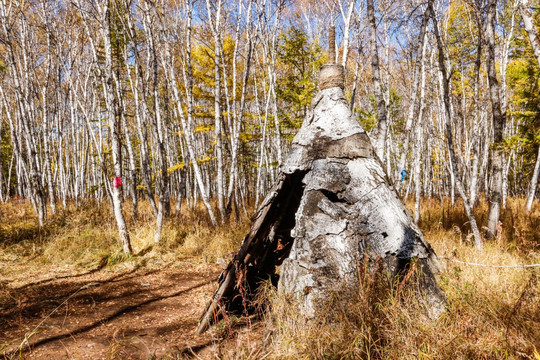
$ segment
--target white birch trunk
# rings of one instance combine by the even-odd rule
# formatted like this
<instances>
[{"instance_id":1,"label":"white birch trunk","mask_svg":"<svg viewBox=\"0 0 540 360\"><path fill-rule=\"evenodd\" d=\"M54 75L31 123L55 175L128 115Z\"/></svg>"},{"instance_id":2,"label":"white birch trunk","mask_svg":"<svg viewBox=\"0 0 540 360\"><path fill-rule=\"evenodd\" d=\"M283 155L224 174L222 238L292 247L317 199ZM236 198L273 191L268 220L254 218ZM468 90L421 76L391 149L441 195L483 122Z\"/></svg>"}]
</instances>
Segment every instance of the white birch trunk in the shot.
<instances>
[{"instance_id":1,"label":"white birch trunk","mask_svg":"<svg viewBox=\"0 0 540 360\"><path fill-rule=\"evenodd\" d=\"M373 132L373 143L377 156L382 160L384 156L384 152L386 140L387 129L386 108L386 104L384 100L380 72L377 39L377 33L375 13L373 0L367 0L367 15L369 24L370 38L370 45L373 89L375 96L377 105L378 123Z\"/></svg>"},{"instance_id":2,"label":"white birch trunk","mask_svg":"<svg viewBox=\"0 0 540 360\"><path fill-rule=\"evenodd\" d=\"M535 22L530 10L531 6L529 3L529 0L518 0L520 3L520 11L523 21L526 30L529 38L532 49L540 67L540 38L539 38Z\"/></svg>"},{"instance_id":3,"label":"white birch trunk","mask_svg":"<svg viewBox=\"0 0 540 360\"><path fill-rule=\"evenodd\" d=\"M539 146L537 155L536 162L530 184L528 196L527 195L526 211L529 212L531 211L537 187L540 170L540 146Z\"/></svg>"},{"instance_id":4,"label":"white birch trunk","mask_svg":"<svg viewBox=\"0 0 540 360\"><path fill-rule=\"evenodd\" d=\"M450 105L450 95L449 82L450 80L448 76L445 62L444 49L439 31L438 22L432 4L427 4L430 11L437 43L438 50L439 70L440 70L443 84L443 93L444 115L446 119L445 133L448 146L449 159L450 159L449 171L455 183L455 185L463 201L465 210L470 223L474 238L475 246L477 249L481 251L483 247L482 239L467 196L459 178L455 173L457 172L457 158L455 154L451 121L452 119Z\"/></svg>"},{"instance_id":5,"label":"white birch trunk","mask_svg":"<svg viewBox=\"0 0 540 360\"><path fill-rule=\"evenodd\" d=\"M105 59L104 69L102 69L103 77L103 91L106 99L107 113L112 142L111 146L114 175L117 178L122 178L121 147L121 120L118 116L116 110L112 69L113 71L112 52L110 38L110 25L111 10L107 4L101 9L101 13L103 24L101 30L104 47ZM129 234L122 210L122 201L121 187L114 185L112 189L113 210L117 225L120 239L124 253L129 255L133 253Z\"/></svg>"},{"instance_id":6,"label":"white birch trunk","mask_svg":"<svg viewBox=\"0 0 540 360\"><path fill-rule=\"evenodd\" d=\"M210 0L206 0L206 7L211 29L214 39L214 118L216 145L217 170L216 187L217 189L216 194L218 202L218 208L222 224L225 218L224 191L224 173L223 154L222 131L221 106L220 102L221 86L220 64L221 30L221 23L222 1L218 0L214 5L216 7L212 17L212 6Z\"/></svg>"},{"instance_id":7,"label":"white birch trunk","mask_svg":"<svg viewBox=\"0 0 540 360\"><path fill-rule=\"evenodd\" d=\"M492 152L492 178L490 192L489 210L486 236L489 238L495 238L497 233L502 196L503 178L503 156L501 147L503 139L503 133L506 120L506 116L501 107L500 90L495 68L495 20L497 9L497 0L489 0L488 5L486 29L486 34L488 54L487 68L492 114L494 148Z\"/></svg>"},{"instance_id":8,"label":"white birch trunk","mask_svg":"<svg viewBox=\"0 0 540 360\"><path fill-rule=\"evenodd\" d=\"M343 8L340 2L340 9L343 21L344 26L343 35L343 50L341 64L346 70L347 58L348 60L349 46L350 31L351 25L351 20L353 16L354 11L354 7L356 2L355 0L349 0L348 2L346 12Z\"/></svg>"},{"instance_id":9,"label":"white birch trunk","mask_svg":"<svg viewBox=\"0 0 540 360\"><path fill-rule=\"evenodd\" d=\"M539 38L535 22L530 10L529 0L520 0L520 11L530 42L532 49L540 67L540 38ZM535 195L537 186L540 169L540 147L539 147L534 170L529 187L529 190L527 198L526 209L528 213L531 210Z\"/></svg>"}]
</instances>

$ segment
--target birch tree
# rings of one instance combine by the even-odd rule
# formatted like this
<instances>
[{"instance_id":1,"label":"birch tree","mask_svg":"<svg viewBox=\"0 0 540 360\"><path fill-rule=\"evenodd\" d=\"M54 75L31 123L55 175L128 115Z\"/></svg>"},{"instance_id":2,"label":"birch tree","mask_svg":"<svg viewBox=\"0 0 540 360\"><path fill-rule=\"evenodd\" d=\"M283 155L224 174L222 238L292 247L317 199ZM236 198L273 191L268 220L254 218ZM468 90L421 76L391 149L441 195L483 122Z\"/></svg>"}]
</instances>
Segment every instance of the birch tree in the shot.
<instances>
[{"instance_id":1,"label":"birch tree","mask_svg":"<svg viewBox=\"0 0 540 360\"><path fill-rule=\"evenodd\" d=\"M487 229L487 238L494 238L497 234L497 228L499 220L502 197L503 175L503 164L502 149L503 133L506 120L506 116L501 110L500 90L495 67L495 20L497 8L497 0L489 0L487 6L486 32L485 33L487 45L487 67L491 106L493 129L493 133L492 168L492 178L490 192L490 202Z\"/></svg>"},{"instance_id":2,"label":"birch tree","mask_svg":"<svg viewBox=\"0 0 540 360\"><path fill-rule=\"evenodd\" d=\"M428 8L430 12L437 44L439 69L442 82L445 128L445 133L450 162L449 167L449 171L454 177L458 191L463 201L465 210L473 232L475 246L478 250L482 250L483 244L479 230L466 193L461 181L457 175L458 169L457 159L454 148L454 139L452 129L452 117L450 109L450 95L449 82L450 80L446 66L443 43L440 35L438 21L432 4L428 4Z\"/></svg>"},{"instance_id":3,"label":"birch tree","mask_svg":"<svg viewBox=\"0 0 540 360\"><path fill-rule=\"evenodd\" d=\"M121 192L123 171L122 166L122 153L121 144L122 138L121 115L119 111L114 89L115 83L118 84L118 79L114 79L112 50L111 41L111 10L110 3L106 2L102 7L98 7L99 14L102 26L100 28L101 37L103 42L105 57L105 61L101 68L103 83L103 93L106 105L106 114L111 132L111 142L112 158L114 173L113 185L111 189L112 193L113 210L118 229L123 250L125 254L132 254L132 249L129 234L123 213L122 205L123 201Z\"/></svg>"},{"instance_id":4,"label":"birch tree","mask_svg":"<svg viewBox=\"0 0 540 360\"><path fill-rule=\"evenodd\" d=\"M540 39L538 35L537 29L530 11L530 5L528 0L519 0L520 4L520 11L525 28L527 32L532 49L540 67ZM529 188L529 192L527 196L526 210L529 212L531 210L535 195L540 171L540 148L539 146L534 169Z\"/></svg>"},{"instance_id":5,"label":"birch tree","mask_svg":"<svg viewBox=\"0 0 540 360\"><path fill-rule=\"evenodd\" d=\"M370 31L370 49L372 73L372 77L373 89L376 101L377 108L378 122L377 126L372 136L373 140L373 144L378 157L382 161L384 157L387 130L386 105L383 95L383 90L381 81L378 50L377 35L377 24L375 16L374 0L367 0L367 14Z\"/></svg>"}]
</instances>

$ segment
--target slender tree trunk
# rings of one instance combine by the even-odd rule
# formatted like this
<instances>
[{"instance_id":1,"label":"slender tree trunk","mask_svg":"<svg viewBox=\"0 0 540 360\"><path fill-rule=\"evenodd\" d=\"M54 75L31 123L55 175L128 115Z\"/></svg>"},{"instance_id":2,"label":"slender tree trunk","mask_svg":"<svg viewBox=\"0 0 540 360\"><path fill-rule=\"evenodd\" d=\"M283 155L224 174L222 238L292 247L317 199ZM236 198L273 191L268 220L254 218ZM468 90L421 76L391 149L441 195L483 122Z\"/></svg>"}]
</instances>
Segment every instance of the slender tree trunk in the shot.
<instances>
[{"instance_id":1,"label":"slender tree trunk","mask_svg":"<svg viewBox=\"0 0 540 360\"><path fill-rule=\"evenodd\" d=\"M232 145L231 154L231 170L227 193L227 204L226 209L227 213L230 213L232 205L232 198L234 190L238 185L239 176L238 161L238 157L240 142L240 129L244 116L246 101L246 95L253 51L251 31L247 30L246 58L245 63L245 67L242 79L240 104L238 110L236 110L236 57L239 34L239 24L238 24L236 36L235 49L235 55L233 61L233 100L234 98L233 107L233 122L231 140ZM252 3L250 0L249 3L247 13L247 23L250 24ZM237 205L235 208L237 213L238 213Z\"/></svg>"},{"instance_id":2,"label":"slender tree trunk","mask_svg":"<svg viewBox=\"0 0 540 360\"><path fill-rule=\"evenodd\" d=\"M0 157L0 202L4 203L4 186L5 188L4 181L4 173L3 158ZM2 112L3 107L0 107L0 142L1 144L2 136L2 132L4 123L2 119L3 119L3 110ZM7 187L9 188L9 182Z\"/></svg>"},{"instance_id":3,"label":"slender tree trunk","mask_svg":"<svg viewBox=\"0 0 540 360\"><path fill-rule=\"evenodd\" d=\"M502 203L503 209L506 209L506 204L508 193L508 176L510 169L511 163L513 162L514 156L515 154L513 150L512 150L506 160L505 165L503 169L503 176L502 197Z\"/></svg>"},{"instance_id":4,"label":"slender tree trunk","mask_svg":"<svg viewBox=\"0 0 540 360\"><path fill-rule=\"evenodd\" d=\"M531 13L530 8L529 0L520 0L520 12L523 19L524 25L528 35L532 49L539 65L540 65L540 39L537 30L535 22L534 24L534 19Z\"/></svg>"},{"instance_id":5,"label":"slender tree trunk","mask_svg":"<svg viewBox=\"0 0 540 360\"><path fill-rule=\"evenodd\" d=\"M433 22L433 27L437 43L438 53L439 69L441 72L443 84L443 99L446 121L446 125L445 130L449 156L450 160L450 171L454 179L456 187L463 201L465 210L470 223L474 238L475 245L478 250L482 250L483 245L480 233L475 219L471 209L470 204L460 179L456 174L458 172L457 167L457 158L454 149L454 143L452 131L452 119L450 107L450 91L449 84L450 80L448 76L445 61L444 49L439 31L438 22L432 4L428 4Z\"/></svg>"},{"instance_id":6,"label":"slender tree trunk","mask_svg":"<svg viewBox=\"0 0 540 360\"><path fill-rule=\"evenodd\" d=\"M281 132L278 115L277 92L276 90L277 86L277 79L278 75L276 61L277 63L278 49L278 40L279 36L281 15L285 5L285 0L278 0L274 23L270 31L271 32L271 36L269 40L269 46L264 44L263 52L266 51L265 58L269 58L266 64L269 82L269 94L272 98L272 114L274 119L275 137L275 147L277 155L277 161L280 166L283 160L282 145ZM272 171L270 176L274 176L274 171ZM265 117L268 112L265 109Z\"/></svg>"},{"instance_id":7,"label":"slender tree trunk","mask_svg":"<svg viewBox=\"0 0 540 360\"><path fill-rule=\"evenodd\" d=\"M47 181L49 203L50 205L52 214L56 214L56 202L55 191L52 177L51 166L50 148L49 143L51 132L49 128L49 120L47 96L49 91L49 84L51 79L52 59L52 53L51 34L48 28L47 35L47 61L48 65L45 83L42 89L42 110L44 130L42 135L43 139L44 157L44 169Z\"/></svg>"},{"instance_id":8,"label":"slender tree trunk","mask_svg":"<svg viewBox=\"0 0 540 360\"><path fill-rule=\"evenodd\" d=\"M383 90L381 82L377 41L376 22L374 7L374 0L367 0L367 11L370 33L370 46L371 54L372 76L373 89L377 105L378 123L373 135L373 144L378 157L382 161L384 156L384 152L387 130L386 105L383 95Z\"/></svg>"},{"instance_id":9,"label":"slender tree trunk","mask_svg":"<svg viewBox=\"0 0 540 360\"><path fill-rule=\"evenodd\" d=\"M350 28L352 16L354 11L354 7L356 2L355 0L349 0L347 4L347 9L346 13L340 3L340 9L344 25L343 36L343 51L341 64L346 70L347 58L348 58L349 46Z\"/></svg>"},{"instance_id":10,"label":"slender tree trunk","mask_svg":"<svg viewBox=\"0 0 540 360\"><path fill-rule=\"evenodd\" d=\"M216 185L217 189L216 194L218 202L218 207L221 222L223 223L225 218L224 191L224 172L222 130L221 107L221 83L220 66L221 26L221 15L222 7L221 0L218 0L216 4L216 8L211 26L214 37L214 100L216 149L217 165L217 172ZM212 18L210 0L206 0L208 14L209 18Z\"/></svg>"},{"instance_id":11,"label":"slender tree trunk","mask_svg":"<svg viewBox=\"0 0 540 360\"><path fill-rule=\"evenodd\" d=\"M123 116L122 121L123 129L127 140L126 142L129 159L129 163L130 181L129 188L131 193L132 201L133 217L136 218L138 217L138 207L137 184L137 179L135 157L130 133L125 116Z\"/></svg>"},{"instance_id":12,"label":"slender tree trunk","mask_svg":"<svg viewBox=\"0 0 540 360\"><path fill-rule=\"evenodd\" d=\"M105 58L105 62L103 71L104 75L104 92L106 97L107 109L107 113L112 140L112 158L115 178L122 179L121 143L121 120L118 116L116 109L116 102L113 87L113 76L112 71L113 67L110 31L111 27L110 17L111 17L109 4L106 4L103 9L104 23L102 30ZM129 234L122 210L122 197L120 185L116 179L112 188L113 209L119 232L120 240L125 254L132 254L132 249Z\"/></svg>"},{"instance_id":13,"label":"slender tree trunk","mask_svg":"<svg viewBox=\"0 0 540 360\"><path fill-rule=\"evenodd\" d=\"M529 191L527 199L526 208L527 212L531 212L530 211L532 207L537 187L540 170L540 145L538 148L538 153L537 155L535 167L533 173L532 179L531 179Z\"/></svg>"},{"instance_id":14,"label":"slender tree trunk","mask_svg":"<svg viewBox=\"0 0 540 360\"><path fill-rule=\"evenodd\" d=\"M495 65L495 20L497 8L497 0L488 0L488 6L486 30L487 49L488 51L487 68L492 114L494 147L492 153L492 178L490 190L490 202L488 219L486 237L493 238L497 236L497 226L499 221L502 196L503 176L503 156L501 147L503 139L503 133L506 120L506 116L502 111L501 107L499 83L497 79Z\"/></svg>"},{"instance_id":15,"label":"slender tree trunk","mask_svg":"<svg viewBox=\"0 0 540 360\"><path fill-rule=\"evenodd\" d=\"M425 49L424 42L422 40L421 54L420 63L421 61L421 71L420 69L421 76L420 93L418 117L415 134L416 139L415 148L415 152L416 156L414 156L415 162L414 166L415 192L415 198L414 219L417 224L420 219L420 205L422 189L421 188L422 180L421 168L422 160L425 156L422 151L424 147L424 131L423 120L425 104L425 88L426 82L425 65L424 61L425 57ZM427 11L425 16L428 17Z\"/></svg>"},{"instance_id":16,"label":"slender tree trunk","mask_svg":"<svg viewBox=\"0 0 540 360\"><path fill-rule=\"evenodd\" d=\"M155 37L155 29L152 28L153 25L150 16L150 10L145 3L146 8L143 26L146 33L146 40L148 43L149 55L151 63L152 73L153 116L153 124L154 136L157 141L157 158L155 164L157 182L159 185L159 199L157 216L156 221L156 229L154 235L154 240L157 244L160 240L164 218L168 215L170 207L170 197L167 155L165 146L166 136L166 125L164 124L160 100L158 84L158 61Z\"/></svg>"},{"instance_id":17,"label":"slender tree trunk","mask_svg":"<svg viewBox=\"0 0 540 360\"><path fill-rule=\"evenodd\" d=\"M478 40L474 71L474 119L472 145L472 154L473 160L469 188L471 207L474 207L477 199L479 169L478 167L479 163L479 152L481 143L480 134L481 108L480 110L480 93L479 89L480 85L480 75L482 51L482 35L481 22L477 18L478 36Z\"/></svg>"},{"instance_id":18,"label":"slender tree trunk","mask_svg":"<svg viewBox=\"0 0 540 360\"><path fill-rule=\"evenodd\" d=\"M530 10L529 0L520 0L520 12L523 19L524 25L528 35L532 49L539 65L540 65L540 38L539 38L535 22ZM535 166L529 188L526 207L527 213L531 210L535 195L537 186L540 169L540 147L539 147Z\"/></svg>"}]
</instances>

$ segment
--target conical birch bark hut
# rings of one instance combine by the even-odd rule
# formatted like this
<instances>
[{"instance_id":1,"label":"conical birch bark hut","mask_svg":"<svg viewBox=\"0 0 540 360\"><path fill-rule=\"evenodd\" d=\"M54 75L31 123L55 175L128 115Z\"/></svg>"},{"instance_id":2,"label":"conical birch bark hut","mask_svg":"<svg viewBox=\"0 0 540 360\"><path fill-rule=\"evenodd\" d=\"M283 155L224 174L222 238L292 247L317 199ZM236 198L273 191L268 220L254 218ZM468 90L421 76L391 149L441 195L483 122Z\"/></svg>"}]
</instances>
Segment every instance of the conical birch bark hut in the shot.
<instances>
[{"instance_id":1,"label":"conical birch bark hut","mask_svg":"<svg viewBox=\"0 0 540 360\"><path fill-rule=\"evenodd\" d=\"M436 317L445 309L446 299L436 283L434 274L438 269L436 256L388 180L365 131L351 113L343 92L343 66L333 64L322 66L320 76L320 91L314 99L301 128L293 140L292 147L281 168L280 179L259 208L252 227L238 253L220 276L218 289L203 314L197 332L201 333L222 314L232 308L245 308L250 294L254 293L261 282L270 278L286 294L295 296L298 300L301 314L308 319L317 315L317 304L345 284L354 285L358 280L358 260L366 258L374 262L382 259L388 272L398 277L414 258L420 266L420 285L428 313L432 317ZM278 284L276 268L282 264Z\"/></svg>"}]
</instances>

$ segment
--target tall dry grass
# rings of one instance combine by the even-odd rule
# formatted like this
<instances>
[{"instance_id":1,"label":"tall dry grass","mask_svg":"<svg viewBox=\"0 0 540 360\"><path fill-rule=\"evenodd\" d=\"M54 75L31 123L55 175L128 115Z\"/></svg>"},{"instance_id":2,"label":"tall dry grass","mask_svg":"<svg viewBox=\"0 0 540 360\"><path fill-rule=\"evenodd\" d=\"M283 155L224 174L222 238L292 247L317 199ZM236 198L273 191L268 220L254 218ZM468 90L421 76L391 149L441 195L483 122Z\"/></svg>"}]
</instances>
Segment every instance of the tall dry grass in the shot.
<instances>
[{"instance_id":1,"label":"tall dry grass","mask_svg":"<svg viewBox=\"0 0 540 360\"><path fill-rule=\"evenodd\" d=\"M432 321L426 316L418 297L414 296L415 277L404 287L389 283L384 272L380 270L361 279L358 288L339 293L328 299L327 304L314 321L306 323L298 314L294 301L275 294L271 296L273 309L269 317L273 334L271 343L267 349L267 357L277 359L528 359L540 360L540 268L496 268L467 265L452 260L491 265L512 265L540 263L540 208L537 204L531 213L525 213L525 199L510 199L501 217L500 234L494 241L486 241L484 251L480 254L473 246L467 219L459 203L452 206L448 201L425 200L422 204L422 216L419 224L425 236L445 265L444 270L438 277L438 281L448 300L448 309L439 319ZM487 203L480 203L475 212L479 224L485 223L487 216Z\"/></svg>"},{"instance_id":2,"label":"tall dry grass","mask_svg":"<svg viewBox=\"0 0 540 360\"><path fill-rule=\"evenodd\" d=\"M371 274L369 278L361 282L359 288L336 294L331 297L315 321L306 323L298 314L294 302L277 295L273 301L273 311L269 317L274 331L268 351L270 358L279 359L536 359L540 341L540 294L538 286L538 274L534 272L518 275L502 274L503 284L492 283L490 279L481 281L482 274L471 275L474 271L453 268L450 273L442 274L440 283L447 296L448 310L436 321L430 321L414 293L414 281L403 287L383 286L386 282L382 273ZM467 279L474 278L480 285ZM508 288L508 281L515 282Z\"/></svg>"},{"instance_id":3,"label":"tall dry grass","mask_svg":"<svg viewBox=\"0 0 540 360\"><path fill-rule=\"evenodd\" d=\"M412 294L410 287L382 286L384 273L378 272L365 277L358 288L328 299L325 312L314 323L304 323L298 316L294 304L268 287L266 294L273 310L259 327L231 331L228 326L221 336L239 334L250 341L232 341L220 353L223 358L320 359L540 359L540 269L477 267L454 262L449 259L493 265L511 265L540 263L540 207L537 203L530 213L525 213L525 199L510 199L501 216L500 235L494 240L485 242L484 252L478 253L472 244L468 222L459 203L429 199L422 202L420 226L426 238L446 266L437 280L448 298L448 310L435 322L423 315L422 306ZM111 210L107 204L86 203L78 207L71 203L48 221L45 227L40 229L30 203L12 202L0 205L0 277L5 279L26 278L61 268L75 271L104 266L108 268L161 265L179 260L211 265L220 257L237 250L250 225L249 219L244 218L217 228L210 227L204 207L200 206L188 211L184 205L180 216L172 215L164 224L162 242L157 245L153 243L154 219L150 206L143 202L135 220L127 203L125 210L135 254L132 258L123 256ZM487 203L480 203L474 211L480 225L487 220ZM272 329L271 336L264 336L266 329Z\"/></svg>"},{"instance_id":4,"label":"tall dry grass","mask_svg":"<svg viewBox=\"0 0 540 360\"><path fill-rule=\"evenodd\" d=\"M12 201L5 204L0 204L0 262L9 266L0 266L0 276L9 277L29 271L44 273L49 269L65 267L71 271L92 269L105 266L116 267L149 266L152 262L158 265L187 259L191 262L206 263L215 263L217 258L222 257L237 249L249 227L248 218L232 219L227 226L212 228L204 206L198 205L195 209L187 210L185 203L180 214L172 214L164 223L160 243L154 243L155 220L150 205L144 201L140 203L138 217L134 218L129 202L123 207L134 251L134 256L125 256L122 252L115 221L109 204L105 202L98 204L92 201L87 201L76 206L75 202L70 202L56 214L49 217L44 227L40 228L31 205L27 202Z\"/></svg>"}]
</instances>

